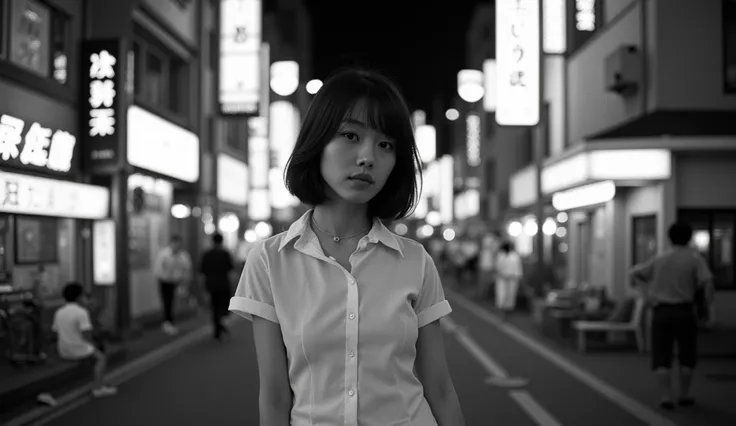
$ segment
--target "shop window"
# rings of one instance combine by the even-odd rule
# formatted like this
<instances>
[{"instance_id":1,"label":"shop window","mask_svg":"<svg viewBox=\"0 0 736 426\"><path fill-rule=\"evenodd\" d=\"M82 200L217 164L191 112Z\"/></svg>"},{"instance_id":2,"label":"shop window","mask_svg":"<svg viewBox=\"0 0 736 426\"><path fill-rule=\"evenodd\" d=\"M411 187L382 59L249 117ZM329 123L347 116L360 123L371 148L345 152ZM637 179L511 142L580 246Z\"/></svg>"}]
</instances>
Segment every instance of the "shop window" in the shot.
<instances>
[{"instance_id":1,"label":"shop window","mask_svg":"<svg viewBox=\"0 0 736 426\"><path fill-rule=\"evenodd\" d=\"M16 220L16 264L56 263L58 260L58 219L54 218L48 218L24 216L18 216Z\"/></svg>"},{"instance_id":2,"label":"shop window","mask_svg":"<svg viewBox=\"0 0 736 426\"><path fill-rule=\"evenodd\" d=\"M714 276L714 283L717 289L736 289L736 281L734 276L736 272L736 255L734 251L734 235L736 227L736 211L695 211L685 210L680 212L680 219L689 222L693 229L692 245L707 261Z\"/></svg>"},{"instance_id":3,"label":"shop window","mask_svg":"<svg viewBox=\"0 0 736 426\"><path fill-rule=\"evenodd\" d=\"M724 88L727 93L736 93L736 0L723 0L723 28L724 84Z\"/></svg>"},{"instance_id":4,"label":"shop window","mask_svg":"<svg viewBox=\"0 0 736 426\"><path fill-rule=\"evenodd\" d=\"M632 218L632 266L646 261L654 257L657 253L657 226L656 215L649 215L645 216L640 216Z\"/></svg>"},{"instance_id":5,"label":"shop window","mask_svg":"<svg viewBox=\"0 0 736 426\"><path fill-rule=\"evenodd\" d=\"M70 47L69 30L70 19L68 15L51 7L43 2L35 0L0 0L0 54L15 65L41 76L50 78L62 84L67 84L68 51Z\"/></svg>"}]
</instances>

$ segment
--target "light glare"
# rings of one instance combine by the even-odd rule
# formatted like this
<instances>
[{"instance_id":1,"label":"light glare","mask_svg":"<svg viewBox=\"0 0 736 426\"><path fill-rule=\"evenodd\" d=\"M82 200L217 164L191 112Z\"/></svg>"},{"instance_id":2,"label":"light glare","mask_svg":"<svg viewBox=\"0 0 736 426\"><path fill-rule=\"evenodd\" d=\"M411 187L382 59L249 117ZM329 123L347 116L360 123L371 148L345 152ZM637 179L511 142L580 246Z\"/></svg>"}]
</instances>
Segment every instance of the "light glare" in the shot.
<instances>
[{"instance_id":1,"label":"light glare","mask_svg":"<svg viewBox=\"0 0 736 426\"><path fill-rule=\"evenodd\" d=\"M324 83L320 80L318 79L314 79L309 81L306 85L306 89L309 94L313 95L317 93L321 88L323 84Z\"/></svg>"}]
</instances>

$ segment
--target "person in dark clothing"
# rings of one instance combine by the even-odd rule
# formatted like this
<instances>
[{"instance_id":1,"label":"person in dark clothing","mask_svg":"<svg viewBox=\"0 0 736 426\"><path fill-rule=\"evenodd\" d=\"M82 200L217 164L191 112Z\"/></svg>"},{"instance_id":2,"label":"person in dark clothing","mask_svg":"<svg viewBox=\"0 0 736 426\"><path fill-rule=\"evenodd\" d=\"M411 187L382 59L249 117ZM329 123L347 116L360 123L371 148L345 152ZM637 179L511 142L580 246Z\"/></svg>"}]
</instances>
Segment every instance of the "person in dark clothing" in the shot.
<instances>
[{"instance_id":1,"label":"person in dark clothing","mask_svg":"<svg viewBox=\"0 0 736 426\"><path fill-rule=\"evenodd\" d=\"M210 302L212 314L214 337L219 340L221 339L223 334L228 332L227 328L223 325L222 321L228 314L228 306L229 300L232 295L229 276L230 272L234 269L234 263L231 255L223 246L223 237L219 233L212 236L213 247L204 254L200 266L200 271L205 279L205 287L210 296Z\"/></svg>"},{"instance_id":2,"label":"person in dark clothing","mask_svg":"<svg viewBox=\"0 0 736 426\"><path fill-rule=\"evenodd\" d=\"M690 394L691 382L697 359L697 327L695 303L697 291L702 290L706 306L711 308L714 295L713 276L704 259L696 252L688 247L693 232L690 224L678 222L672 225L669 230L669 237L672 244L671 249L632 269L631 274L636 282L644 285L643 290L653 310L651 337L651 357L652 367L657 377L661 394L660 407L671 411L675 406L671 374L674 344L678 344L679 372L679 397L677 402L681 406L693 406L695 401Z\"/></svg>"}]
</instances>

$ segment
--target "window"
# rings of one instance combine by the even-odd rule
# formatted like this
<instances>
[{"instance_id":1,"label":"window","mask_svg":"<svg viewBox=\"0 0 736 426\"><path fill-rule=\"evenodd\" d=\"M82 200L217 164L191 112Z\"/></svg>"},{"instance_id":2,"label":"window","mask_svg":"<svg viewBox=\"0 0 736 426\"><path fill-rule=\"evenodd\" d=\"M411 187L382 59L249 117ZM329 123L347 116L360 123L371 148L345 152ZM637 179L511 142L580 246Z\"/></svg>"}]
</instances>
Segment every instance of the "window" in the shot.
<instances>
[{"instance_id":1,"label":"window","mask_svg":"<svg viewBox=\"0 0 736 426\"><path fill-rule=\"evenodd\" d=\"M27 216L17 216L16 223L16 264L56 263L58 260L58 219Z\"/></svg>"},{"instance_id":2,"label":"window","mask_svg":"<svg viewBox=\"0 0 736 426\"><path fill-rule=\"evenodd\" d=\"M66 84L68 78L67 73L68 51L70 47L69 34L69 17L65 14L40 1L34 0L0 0L0 54L13 64L43 77L50 77L62 84Z\"/></svg>"},{"instance_id":3,"label":"window","mask_svg":"<svg viewBox=\"0 0 736 426\"><path fill-rule=\"evenodd\" d=\"M736 227L736 211L726 211L722 210L702 211L682 210L680 214L680 219L689 222L693 228L693 234L692 245L707 261L714 276L714 285L720 289L736 289L736 282L734 278L736 271L736 256L734 250L734 235Z\"/></svg>"},{"instance_id":4,"label":"window","mask_svg":"<svg viewBox=\"0 0 736 426\"><path fill-rule=\"evenodd\" d=\"M149 107L156 108L170 112L180 116L188 116L189 88L188 80L189 64L184 60L167 50L161 43L153 42L148 37L140 36L135 38L132 51L134 60L134 92L136 100Z\"/></svg>"},{"instance_id":5,"label":"window","mask_svg":"<svg viewBox=\"0 0 736 426\"><path fill-rule=\"evenodd\" d=\"M723 27L724 83L724 88L727 93L736 93L736 0L723 0Z\"/></svg>"},{"instance_id":6,"label":"window","mask_svg":"<svg viewBox=\"0 0 736 426\"><path fill-rule=\"evenodd\" d=\"M632 266L646 261L657 255L657 230L656 215L643 216L633 217L632 222Z\"/></svg>"}]
</instances>

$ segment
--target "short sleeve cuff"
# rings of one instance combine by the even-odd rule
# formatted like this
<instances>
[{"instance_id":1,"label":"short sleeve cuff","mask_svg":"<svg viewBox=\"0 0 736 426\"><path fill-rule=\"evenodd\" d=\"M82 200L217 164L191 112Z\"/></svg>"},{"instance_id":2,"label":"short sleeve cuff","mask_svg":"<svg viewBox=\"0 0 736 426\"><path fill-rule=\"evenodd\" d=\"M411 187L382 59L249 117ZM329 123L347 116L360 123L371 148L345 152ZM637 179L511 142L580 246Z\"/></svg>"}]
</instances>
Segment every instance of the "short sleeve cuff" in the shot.
<instances>
[{"instance_id":1,"label":"short sleeve cuff","mask_svg":"<svg viewBox=\"0 0 736 426\"><path fill-rule=\"evenodd\" d=\"M260 317L273 322L279 324L275 308L268 304L252 299L237 296L230 299L229 310L230 311L251 321L253 315Z\"/></svg>"},{"instance_id":2,"label":"short sleeve cuff","mask_svg":"<svg viewBox=\"0 0 736 426\"><path fill-rule=\"evenodd\" d=\"M421 328L447 315L452 312L449 302L446 300L444 300L430 307L419 313L417 317L418 321L418 328Z\"/></svg>"}]
</instances>

